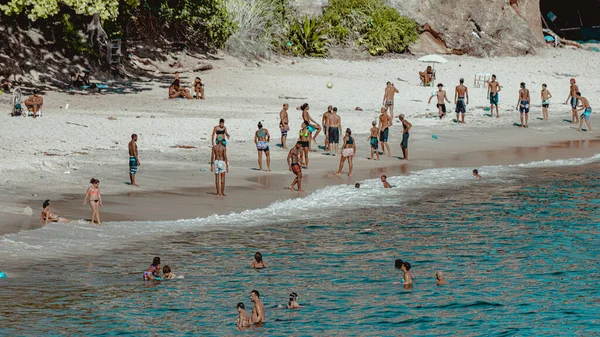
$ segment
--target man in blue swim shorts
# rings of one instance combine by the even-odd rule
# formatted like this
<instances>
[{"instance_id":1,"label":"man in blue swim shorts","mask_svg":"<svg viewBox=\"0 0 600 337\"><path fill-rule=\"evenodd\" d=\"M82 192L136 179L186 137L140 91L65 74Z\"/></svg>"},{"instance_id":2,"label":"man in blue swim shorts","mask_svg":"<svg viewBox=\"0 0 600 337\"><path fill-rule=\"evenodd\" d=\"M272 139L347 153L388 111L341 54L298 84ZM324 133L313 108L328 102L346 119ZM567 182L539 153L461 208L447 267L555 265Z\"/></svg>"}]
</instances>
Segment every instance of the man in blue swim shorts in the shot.
<instances>
[{"instance_id":1,"label":"man in blue swim shorts","mask_svg":"<svg viewBox=\"0 0 600 337\"><path fill-rule=\"evenodd\" d=\"M496 115L497 119L499 117L498 106L499 96L498 96L501 89L500 83L496 81L496 75L492 75L491 80L488 84L488 93L490 101L490 117L494 116L493 115L494 105L496 108Z\"/></svg>"},{"instance_id":2,"label":"man in blue swim shorts","mask_svg":"<svg viewBox=\"0 0 600 337\"><path fill-rule=\"evenodd\" d=\"M135 175L137 172L137 168L140 164L138 157L138 148L136 143L138 138L136 134L132 134L131 139L128 146L129 148L129 168L130 184L133 186L139 186L135 182Z\"/></svg>"},{"instance_id":3,"label":"man in blue swim shorts","mask_svg":"<svg viewBox=\"0 0 600 337\"><path fill-rule=\"evenodd\" d=\"M580 92L576 92L576 98L581 102L582 106L578 111L584 110L580 117L581 117L579 125L578 132L582 130L583 121L584 123L584 120L588 128L588 132L592 131L591 125L590 118L592 111L592 109L587 98L583 97L582 97Z\"/></svg>"}]
</instances>

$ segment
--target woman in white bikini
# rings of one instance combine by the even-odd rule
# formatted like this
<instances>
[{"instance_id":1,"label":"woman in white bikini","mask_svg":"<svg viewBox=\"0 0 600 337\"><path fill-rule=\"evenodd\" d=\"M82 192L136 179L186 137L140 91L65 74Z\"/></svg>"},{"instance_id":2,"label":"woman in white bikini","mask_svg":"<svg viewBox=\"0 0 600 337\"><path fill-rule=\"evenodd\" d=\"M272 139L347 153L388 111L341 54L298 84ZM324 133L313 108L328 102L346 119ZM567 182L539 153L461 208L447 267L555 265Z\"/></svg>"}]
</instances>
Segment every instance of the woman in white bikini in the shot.
<instances>
[{"instance_id":1,"label":"woman in white bikini","mask_svg":"<svg viewBox=\"0 0 600 337\"><path fill-rule=\"evenodd\" d=\"M43 209L41 213L40 219L40 223L41 227L45 226L48 222L70 222L71 220L61 217L50 211L49 207L50 203L49 200L45 200L43 204Z\"/></svg>"},{"instance_id":2,"label":"woman in white bikini","mask_svg":"<svg viewBox=\"0 0 600 337\"><path fill-rule=\"evenodd\" d=\"M90 182L91 186L88 187L84 200L83 204L85 205L89 196L89 204L91 208L92 212L91 219L90 223L94 223L95 219L97 219L97 224L102 225L99 212L99 207L102 206L102 198L99 189L99 179L92 178Z\"/></svg>"}]
</instances>

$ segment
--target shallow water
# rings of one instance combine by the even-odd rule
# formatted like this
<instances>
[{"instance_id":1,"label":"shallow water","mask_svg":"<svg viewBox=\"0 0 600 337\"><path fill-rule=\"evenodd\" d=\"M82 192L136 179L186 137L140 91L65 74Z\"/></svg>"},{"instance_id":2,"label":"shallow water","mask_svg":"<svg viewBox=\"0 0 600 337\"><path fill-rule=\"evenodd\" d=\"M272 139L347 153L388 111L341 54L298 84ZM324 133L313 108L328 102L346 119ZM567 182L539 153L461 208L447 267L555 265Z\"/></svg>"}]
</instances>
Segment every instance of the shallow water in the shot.
<instances>
[{"instance_id":1,"label":"shallow water","mask_svg":"<svg viewBox=\"0 0 600 337\"><path fill-rule=\"evenodd\" d=\"M82 257L53 259L28 265L26 270L0 282L0 335L69 335L166 334L182 336L205 335L238 335L235 325L237 302L244 302L250 309L249 291L258 289L267 308L267 322L264 327L249 333L273 336L341 336L358 335L381 336L415 335L426 336L485 336L600 335L599 236L600 205L598 163L577 167L523 169L507 177L414 191L409 178L398 178L394 180L411 198L381 190L360 192L391 200L370 203L361 199L353 209L330 205L334 217L327 217L327 207L319 208L320 219L312 219L248 227L228 226L228 230L198 231L193 230L162 237L145 238L143 243L135 243ZM185 279L145 285L140 276L155 254ZM401 273L392 267L396 257L411 262L415 283L410 291L392 283L401 280ZM275 309L293 291L299 292L302 309L293 311ZM261 272L249 269L253 252L262 251L269 268ZM433 277L436 270L443 270L451 285L437 288ZM351 191L339 192L349 199Z\"/></svg>"}]
</instances>

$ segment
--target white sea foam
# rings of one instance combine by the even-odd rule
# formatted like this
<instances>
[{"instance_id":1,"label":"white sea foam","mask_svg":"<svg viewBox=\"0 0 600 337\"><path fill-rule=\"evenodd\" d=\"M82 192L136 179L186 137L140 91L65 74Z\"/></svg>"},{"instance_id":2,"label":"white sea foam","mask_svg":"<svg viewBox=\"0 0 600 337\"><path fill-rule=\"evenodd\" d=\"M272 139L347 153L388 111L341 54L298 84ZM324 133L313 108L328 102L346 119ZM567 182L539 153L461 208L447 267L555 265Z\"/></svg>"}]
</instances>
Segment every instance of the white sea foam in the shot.
<instances>
[{"instance_id":1,"label":"white sea foam","mask_svg":"<svg viewBox=\"0 0 600 337\"><path fill-rule=\"evenodd\" d=\"M389 177L388 181L396 188L383 189L380 179L373 179L362 182L360 189L347 185L339 185L327 186L303 198L278 201L265 208L247 210L242 212L223 215L214 215L203 218L168 221L112 222L100 227L79 221L70 224L54 223L40 229L4 235L0 239L0 253L5 263L22 259L43 259L92 254L103 250L121 247L132 242L142 242L144 239L181 232L248 227L295 221L308 221L322 218L323 214L335 215L348 210L372 207L396 206L420 197L429 189L434 188L460 186L480 182L472 177L470 168L439 168L419 171L406 176ZM587 164L600 161L600 153L590 158L585 158L551 161L542 161L516 165L483 167L479 168L485 182L503 182L519 176L519 169L559 166L570 166Z\"/></svg>"}]
</instances>

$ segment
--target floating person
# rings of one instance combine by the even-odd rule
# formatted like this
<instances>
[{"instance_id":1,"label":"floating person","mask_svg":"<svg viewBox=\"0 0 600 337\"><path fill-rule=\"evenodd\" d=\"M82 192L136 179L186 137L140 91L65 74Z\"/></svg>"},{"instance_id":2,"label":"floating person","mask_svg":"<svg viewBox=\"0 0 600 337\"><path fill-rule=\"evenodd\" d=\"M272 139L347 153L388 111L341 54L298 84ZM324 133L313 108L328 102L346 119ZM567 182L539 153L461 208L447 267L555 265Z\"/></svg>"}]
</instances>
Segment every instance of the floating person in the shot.
<instances>
[{"instance_id":1,"label":"floating person","mask_svg":"<svg viewBox=\"0 0 600 337\"><path fill-rule=\"evenodd\" d=\"M528 128L528 115L530 108L530 93L528 89L526 89L526 85L523 81L520 83L519 98L517 105L516 110L520 112L521 127Z\"/></svg>"},{"instance_id":2,"label":"floating person","mask_svg":"<svg viewBox=\"0 0 600 337\"><path fill-rule=\"evenodd\" d=\"M488 93L490 104L490 117L493 117L493 113L494 105L496 108L496 116L498 119L499 115L498 109L499 97L499 92L501 91L501 87L498 81L496 81L496 75L492 75L491 80L488 84Z\"/></svg>"},{"instance_id":3,"label":"floating person","mask_svg":"<svg viewBox=\"0 0 600 337\"><path fill-rule=\"evenodd\" d=\"M294 191L294 186L298 185L297 186L297 192L303 192L302 187L302 167L304 163L301 160L300 150L301 152L303 147L303 142L298 141L295 145L289 152L287 159L289 170L293 172L296 176L292 183L289 187L290 190Z\"/></svg>"},{"instance_id":4,"label":"floating person","mask_svg":"<svg viewBox=\"0 0 600 337\"><path fill-rule=\"evenodd\" d=\"M286 102L286 104L283 104L282 110L280 112L280 121L279 125L281 133L281 139L282 149L287 149L287 145L286 144L288 131L290 130L289 126L289 122L288 111L289 106Z\"/></svg>"},{"instance_id":5,"label":"floating person","mask_svg":"<svg viewBox=\"0 0 600 337\"><path fill-rule=\"evenodd\" d=\"M474 177L477 179L481 179L482 178L479 174L478 170L476 169L475 168L472 172Z\"/></svg>"},{"instance_id":6,"label":"floating person","mask_svg":"<svg viewBox=\"0 0 600 337\"><path fill-rule=\"evenodd\" d=\"M260 295L258 291L256 290L252 290L250 294L250 298L254 305L252 312L251 318L254 325L261 326L265 321L265 309L263 304L261 300L260 299Z\"/></svg>"},{"instance_id":7,"label":"floating person","mask_svg":"<svg viewBox=\"0 0 600 337\"><path fill-rule=\"evenodd\" d=\"M213 131L211 137L211 145L217 144L216 143L216 138L220 137L223 138L223 146L226 146L227 142L226 139L230 139L230 135L228 134L227 129L224 124L225 120L221 118L218 125L213 128Z\"/></svg>"},{"instance_id":8,"label":"floating person","mask_svg":"<svg viewBox=\"0 0 600 337\"><path fill-rule=\"evenodd\" d=\"M353 164L353 158L356 152L356 145L354 139L351 135L351 131L348 127L346 130L346 134L343 140L344 141L342 149L342 155L340 159L339 168L335 174L339 176L341 174L345 161L348 160L349 168L348 174L349 178L352 174Z\"/></svg>"},{"instance_id":9,"label":"floating person","mask_svg":"<svg viewBox=\"0 0 600 337\"><path fill-rule=\"evenodd\" d=\"M392 188L392 187L389 183L388 181L387 183L387 177L386 175L382 175L381 178L382 184L383 182L383 187L386 188Z\"/></svg>"},{"instance_id":10,"label":"floating person","mask_svg":"<svg viewBox=\"0 0 600 337\"><path fill-rule=\"evenodd\" d=\"M267 266L263 259L262 255L260 252L256 252L254 256L254 260L251 265L251 268L256 269L268 268L267 267Z\"/></svg>"},{"instance_id":11,"label":"floating person","mask_svg":"<svg viewBox=\"0 0 600 337\"><path fill-rule=\"evenodd\" d=\"M447 109L446 108L445 101L449 102L447 103L452 103L447 99L447 94L445 90L443 90L443 85L444 84L440 83L437 85L438 89L438 90L435 96L438 97L437 98L437 102L436 106L438 109L438 114L440 119L442 119L446 114ZM430 104L432 99L434 96L430 96L429 101L428 99L428 104Z\"/></svg>"},{"instance_id":12,"label":"floating person","mask_svg":"<svg viewBox=\"0 0 600 337\"><path fill-rule=\"evenodd\" d=\"M211 155L211 172L214 172L215 176L215 183L217 192L217 196L226 196L224 192L226 179L225 178L226 173L229 173L229 165L227 155L227 148L223 145L224 139L221 137L217 137L217 144L212 148Z\"/></svg>"},{"instance_id":13,"label":"floating person","mask_svg":"<svg viewBox=\"0 0 600 337\"><path fill-rule=\"evenodd\" d=\"M130 186L138 186L135 181L135 176L137 172L137 167L141 165L139 160L137 142L138 138L137 134L131 134L131 140L128 145L129 157L129 168Z\"/></svg>"},{"instance_id":14,"label":"floating person","mask_svg":"<svg viewBox=\"0 0 600 337\"><path fill-rule=\"evenodd\" d=\"M549 118L548 119L549 109L549 103L550 105L549 99L553 97L552 96L548 89L546 84L542 84L541 96L542 104L542 119L547 121Z\"/></svg>"},{"instance_id":15,"label":"floating person","mask_svg":"<svg viewBox=\"0 0 600 337\"><path fill-rule=\"evenodd\" d=\"M443 275L442 271L437 271L436 270L435 275L437 282L437 286L448 285L449 283L444 279L444 275Z\"/></svg>"},{"instance_id":16,"label":"floating person","mask_svg":"<svg viewBox=\"0 0 600 337\"><path fill-rule=\"evenodd\" d=\"M62 217L61 217L50 211L50 200L45 200L43 204L43 209L40 216L40 226L42 227L44 226L50 222L68 222L72 221L66 218Z\"/></svg>"},{"instance_id":17,"label":"floating person","mask_svg":"<svg viewBox=\"0 0 600 337\"><path fill-rule=\"evenodd\" d=\"M391 156L391 151L388 143L389 131L389 127L391 123L389 115L387 113L386 109L382 107L380 111L381 113L379 117L379 138L382 150L382 154L385 155L387 149L388 156Z\"/></svg>"},{"instance_id":18,"label":"floating person","mask_svg":"<svg viewBox=\"0 0 600 337\"><path fill-rule=\"evenodd\" d=\"M152 263L148 269L144 272L143 276L144 280L157 280L159 281L163 279L160 276L160 263L161 265L160 257L154 257Z\"/></svg>"},{"instance_id":19,"label":"floating person","mask_svg":"<svg viewBox=\"0 0 600 337\"><path fill-rule=\"evenodd\" d=\"M403 128L402 139L400 146L403 154L403 160L408 160L408 141L410 134L409 132L412 127L412 124L406 120L405 121L404 114L400 114L399 119L402 124Z\"/></svg>"},{"instance_id":20,"label":"floating person","mask_svg":"<svg viewBox=\"0 0 600 337\"><path fill-rule=\"evenodd\" d=\"M395 93L399 93L399 91L395 86L393 83L388 81L386 84L386 89L385 87L382 105L390 112L390 125L392 125L393 121L394 113L393 115Z\"/></svg>"},{"instance_id":21,"label":"floating person","mask_svg":"<svg viewBox=\"0 0 600 337\"><path fill-rule=\"evenodd\" d=\"M237 325L238 329L242 330L243 329L251 326L252 324L252 319L251 317L245 309L245 306L243 302L241 302L237 304L237 308L239 315L238 314Z\"/></svg>"},{"instance_id":22,"label":"floating person","mask_svg":"<svg viewBox=\"0 0 600 337\"><path fill-rule=\"evenodd\" d=\"M375 153L377 159L375 160L380 160L378 148L379 146L379 142L378 137L379 133L379 129L377 126L377 122L373 120L372 124L372 128L370 130L370 135L368 139L368 140L370 144L371 152L370 159L372 160L374 159L374 155Z\"/></svg>"},{"instance_id":23,"label":"floating person","mask_svg":"<svg viewBox=\"0 0 600 337\"><path fill-rule=\"evenodd\" d=\"M325 140L325 151L330 151L329 128L330 122L329 124L329 119L332 113L333 107L332 105L329 105L326 112L322 114L322 127L324 132Z\"/></svg>"},{"instance_id":24,"label":"floating person","mask_svg":"<svg viewBox=\"0 0 600 337\"><path fill-rule=\"evenodd\" d=\"M578 111L585 111L580 115L581 119L579 125L578 131L582 130L583 121L584 123L584 120L588 128L588 132L592 131L591 125L590 118L592 112L592 108L587 98L583 97L580 92L576 92L576 98L581 102L582 106Z\"/></svg>"},{"instance_id":25,"label":"floating person","mask_svg":"<svg viewBox=\"0 0 600 337\"><path fill-rule=\"evenodd\" d=\"M340 130L342 127L341 121L341 117L337 113L337 107L334 107L331 112L328 119L329 127L328 133L329 137L329 150L331 156L335 156L339 151L338 145L339 147Z\"/></svg>"},{"instance_id":26,"label":"floating person","mask_svg":"<svg viewBox=\"0 0 600 337\"><path fill-rule=\"evenodd\" d=\"M464 120L467 107L469 103L468 88L464 84L464 80L462 77L459 81L459 85L455 87L455 91L454 102L456 105L455 111L456 113L456 122L459 123L459 122L464 124L466 120ZM459 120L459 114L463 117Z\"/></svg>"},{"instance_id":27,"label":"floating person","mask_svg":"<svg viewBox=\"0 0 600 337\"><path fill-rule=\"evenodd\" d=\"M263 172L262 160L262 156L263 152L265 153L267 166L267 171L270 171L270 151L269 147L270 135L267 129L263 127L262 123L260 121L257 126L258 126L258 130L255 132L254 141L255 142L258 154L258 158L259 170Z\"/></svg>"},{"instance_id":28,"label":"floating person","mask_svg":"<svg viewBox=\"0 0 600 337\"><path fill-rule=\"evenodd\" d=\"M289 300L286 306L287 309L297 309L301 307L297 301L299 297L297 293L295 292L293 292L289 294Z\"/></svg>"},{"instance_id":29,"label":"floating person","mask_svg":"<svg viewBox=\"0 0 600 337\"><path fill-rule=\"evenodd\" d=\"M205 86L201 79L199 77L195 77L195 79L193 83L193 87L195 92L196 99L200 99L205 100L204 88Z\"/></svg>"},{"instance_id":30,"label":"floating person","mask_svg":"<svg viewBox=\"0 0 600 337\"><path fill-rule=\"evenodd\" d=\"M574 78L570 78L570 90L569 95L566 101L565 100L565 104L568 104L570 98L570 102L572 113L572 117L571 124L574 124L579 123L579 119L577 107L578 107L578 103L577 92L579 92L579 89Z\"/></svg>"},{"instance_id":31,"label":"floating person","mask_svg":"<svg viewBox=\"0 0 600 337\"><path fill-rule=\"evenodd\" d=\"M99 188L99 180L93 177L90 181L91 186L89 186L86 192L83 203L85 205L89 196L89 204L91 208L92 212L90 223L93 225L96 219L98 225L102 225L100 218L99 209L102 205L102 197Z\"/></svg>"}]
</instances>

